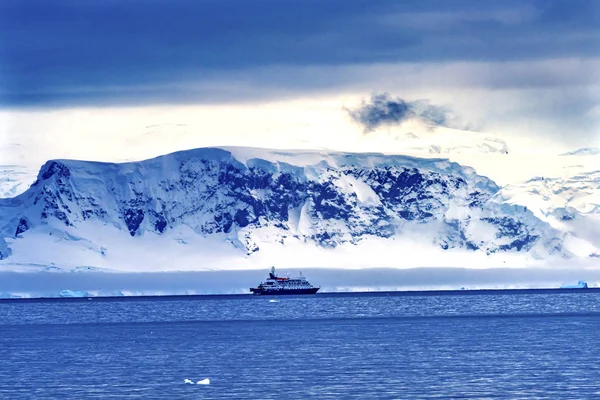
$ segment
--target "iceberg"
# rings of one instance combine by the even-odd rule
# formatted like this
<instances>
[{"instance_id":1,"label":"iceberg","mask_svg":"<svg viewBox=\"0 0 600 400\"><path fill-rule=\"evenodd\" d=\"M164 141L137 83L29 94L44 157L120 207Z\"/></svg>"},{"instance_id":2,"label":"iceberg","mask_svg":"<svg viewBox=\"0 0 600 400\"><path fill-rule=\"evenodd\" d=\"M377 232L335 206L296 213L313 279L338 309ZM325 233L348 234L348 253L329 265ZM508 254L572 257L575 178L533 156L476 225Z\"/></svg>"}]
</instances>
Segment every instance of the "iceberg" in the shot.
<instances>
[{"instance_id":1,"label":"iceberg","mask_svg":"<svg viewBox=\"0 0 600 400\"><path fill-rule=\"evenodd\" d=\"M89 297L91 296L89 293L81 291L63 290L59 293L60 297L66 297L70 298L77 297Z\"/></svg>"},{"instance_id":2,"label":"iceberg","mask_svg":"<svg viewBox=\"0 0 600 400\"><path fill-rule=\"evenodd\" d=\"M570 285L564 284L560 286L560 289L579 289L588 288L588 286L587 282L579 280L576 285Z\"/></svg>"}]
</instances>

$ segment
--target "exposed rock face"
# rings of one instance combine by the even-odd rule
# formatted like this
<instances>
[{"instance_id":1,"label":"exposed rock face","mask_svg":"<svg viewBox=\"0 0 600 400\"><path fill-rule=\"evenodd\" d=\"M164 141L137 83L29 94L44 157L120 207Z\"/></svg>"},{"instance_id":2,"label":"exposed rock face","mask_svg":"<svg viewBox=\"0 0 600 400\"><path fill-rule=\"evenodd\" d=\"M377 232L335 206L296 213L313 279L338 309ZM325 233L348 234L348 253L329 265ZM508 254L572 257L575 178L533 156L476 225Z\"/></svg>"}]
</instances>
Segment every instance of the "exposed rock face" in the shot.
<instances>
[{"instance_id":1,"label":"exposed rock face","mask_svg":"<svg viewBox=\"0 0 600 400\"><path fill-rule=\"evenodd\" d=\"M207 148L178 152L142 162L117 164L62 160L47 161L29 190L14 199L0 199L1 237L25 241L29 232L49 227L77 232L79 226L89 220L96 220L128 233L133 239L151 232L161 235L183 224L202 237L223 233L239 239L246 254L260 252L260 240L255 234L258 229L268 228L277 233L269 239L283 243L290 237L331 249L346 243L355 244L368 237L391 238L418 233L426 241L442 249L460 248L489 253L508 251L540 251L568 256L554 230L523 207L497 203L490 199L501 189L489 179L478 175L471 169L440 159L423 159L375 154L288 152L238 148ZM10 246L2 239L0 257L10 257Z\"/></svg>"}]
</instances>

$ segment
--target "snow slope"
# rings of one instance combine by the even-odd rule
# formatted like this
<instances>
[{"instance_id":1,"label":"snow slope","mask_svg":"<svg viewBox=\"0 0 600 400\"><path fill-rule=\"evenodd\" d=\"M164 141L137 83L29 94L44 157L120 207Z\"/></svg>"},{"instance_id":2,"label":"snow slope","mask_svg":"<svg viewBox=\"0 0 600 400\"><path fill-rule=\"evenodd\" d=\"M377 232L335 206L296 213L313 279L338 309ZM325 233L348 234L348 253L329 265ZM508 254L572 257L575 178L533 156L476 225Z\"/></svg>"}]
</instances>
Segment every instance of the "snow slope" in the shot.
<instances>
[{"instance_id":1,"label":"snow slope","mask_svg":"<svg viewBox=\"0 0 600 400\"><path fill-rule=\"evenodd\" d=\"M515 203L497 201L500 188L491 180L446 159L317 151L284 151L253 148L225 147L182 151L144 161L118 164L67 160L49 160L41 169L35 183L24 193L12 199L0 199L0 258L0 269L150 271L264 268L270 264L293 267L363 268L368 267L469 266L483 268L495 265L518 265L572 257L574 253L564 244L571 239L571 233L557 229L530 210Z\"/></svg>"}]
</instances>

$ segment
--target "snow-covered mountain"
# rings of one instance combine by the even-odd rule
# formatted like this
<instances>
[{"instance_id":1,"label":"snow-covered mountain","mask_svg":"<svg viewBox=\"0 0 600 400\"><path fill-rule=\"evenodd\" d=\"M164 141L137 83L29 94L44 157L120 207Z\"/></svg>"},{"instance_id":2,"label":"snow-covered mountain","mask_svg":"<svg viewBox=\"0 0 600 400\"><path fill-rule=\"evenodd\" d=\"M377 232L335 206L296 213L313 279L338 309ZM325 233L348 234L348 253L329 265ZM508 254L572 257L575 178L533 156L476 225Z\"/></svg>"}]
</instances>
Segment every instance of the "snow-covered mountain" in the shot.
<instances>
[{"instance_id":1,"label":"snow-covered mountain","mask_svg":"<svg viewBox=\"0 0 600 400\"><path fill-rule=\"evenodd\" d=\"M498 154L502 155L509 154L509 148L506 141L492 135L476 132L439 127L423 132L423 129L414 129L405 133L392 134L392 138L404 152L413 153L420 152L446 156L450 155L465 154L469 155L474 154Z\"/></svg>"},{"instance_id":2,"label":"snow-covered mountain","mask_svg":"<svg viewBox=\"0 0 600 400\"><path fill-rule=\"evenodd\" d=\"M554 164L560 168L560 174L556 171L548 170L544 176L537 176L522 182L506 185L496 195L494 200L511 204L517 204L528 207L536 216L561 232L569 233L571 244L570 248L577 254L584 255L590 253L599 256L597 249L600 245L600 148L582 148L573 151L561 154L554 159Z\"/></svg>"},{"instance_id":3,"label":"snow-covered mountain","mask_svg":"<svg viewBox=\"0 0 600 400\"><path fill-rule=\"evenodd\" d=\"M537 177L521 184L505 186L496 196L496 200L512 204L526 205L538 218L545 221L559 231L571 233L573 237L579 238L579 253L585 254L596 251L600 246L600 171L582 172L575 175L559 178Z\"/></svg>"},{"instance_id":4,"label":"snow-covered mountain","mask_svg":"<svg viewBox=\"0 0 600 400\"><path fill-rule=\"evenodd\" d=\"M480 174L488 177L501 186L523 183L537 176L557 178L572 176L579 173L600 170L599 150L595 148L584 148L564 153L564 146L556 143L541 143L534 138L522 137L507 133L482 132L453 129L441 126L431 126L415 120L407 120L401 124L393 126L384 126L362 135L350 150L355 151L383 151L390 154L402 154L422 158L435 158L442 157L465 166L473 167Z\"/></svg>"},{"instance_id":5,"label":"snow-covered mountain","mask_svg":"<svg viewBox=\"0 0 600 400\"><path fill-rule=\"evenodd\" d=\"M30 184L34 182L36 177L35 173L32 173L30 169L24 166L18 165L0 165L0 198L5 198L14 197L24 192L28 188Z\"/></svg>"},{"instance_id":6,"label":"snow-covered mountain","mask_svg":"<svg viewBox=\"0 0 600 400\"><path fill-rule=\"evenodd\" d=\"M47 161L30 190L12 199L0 199L0 258L0 267L85 270L102 269L139 271L262 268L272 264L291 267L401 267L465 265L470 259L481 267L489 266L492 259L504 261L515 255L521 264L525 258L571 257L572 253L566 243L570 236L538 217L532 210L499 197L500 187L471 169L444 159L424 159L402 156L305 151L287 151L226 147L181 151L145 161L119 164L65 160Z\"/></svg>"}]
</instances>

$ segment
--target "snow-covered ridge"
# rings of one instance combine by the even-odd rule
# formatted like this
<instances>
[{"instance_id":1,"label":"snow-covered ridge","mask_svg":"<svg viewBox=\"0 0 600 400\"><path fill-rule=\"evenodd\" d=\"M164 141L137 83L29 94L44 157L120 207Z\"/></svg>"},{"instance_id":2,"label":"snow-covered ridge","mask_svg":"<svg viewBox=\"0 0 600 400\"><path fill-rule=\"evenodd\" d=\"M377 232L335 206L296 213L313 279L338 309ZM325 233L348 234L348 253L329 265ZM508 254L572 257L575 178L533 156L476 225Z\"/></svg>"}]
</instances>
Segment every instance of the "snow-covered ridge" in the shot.
<instances>
[{"instance_id":1,"label":"snow-covered ridge","mask_svg":"<svg viewBox=\"0 0 600 400\"><path fill-rule=\"evenodd\" d=\"M491 201L501 188L472 169L447 160L376 154L224 147L186 150L143 161L118 164L69 160L48 160L29 190L13 199L0 199L1 265L16 267L35 265L50 268L81 270L91 269L144 270L263 267L267 265L287 263L302 266L343 266L348 268L372 266L412 266L460 263L465 254L483 256L506 253L524 254L538 258L553 256L570 257L572 252L562 246L563 235L522 205Z\"/></svg>"}]
</instances>

